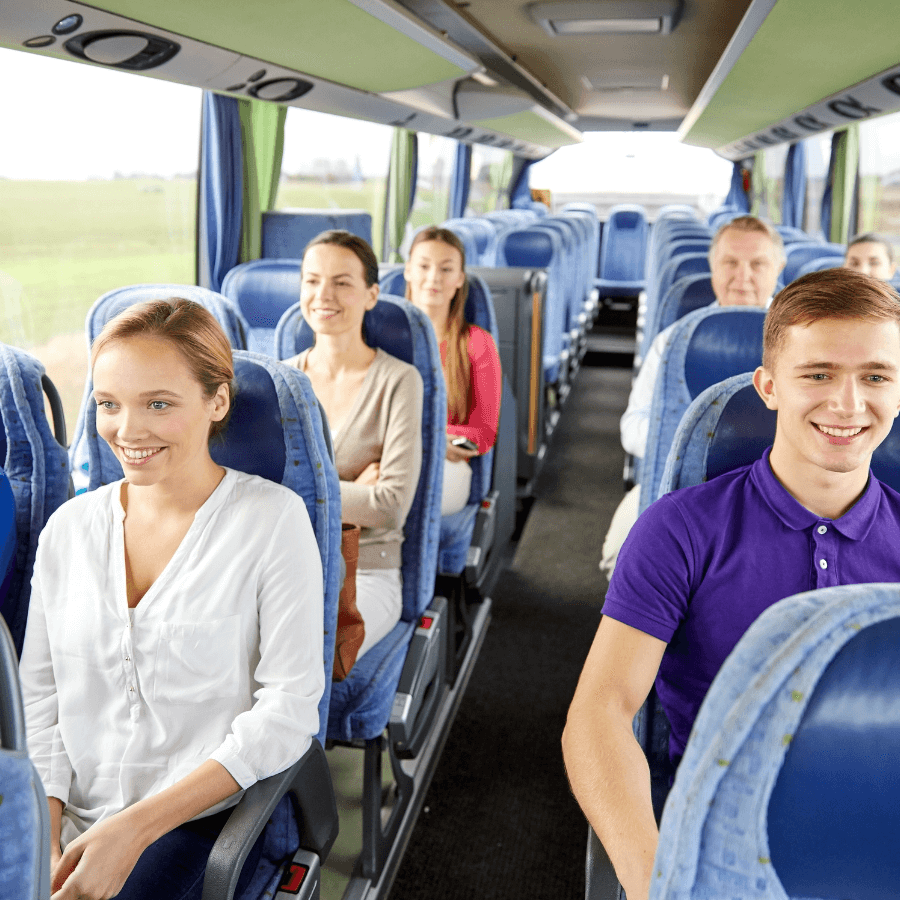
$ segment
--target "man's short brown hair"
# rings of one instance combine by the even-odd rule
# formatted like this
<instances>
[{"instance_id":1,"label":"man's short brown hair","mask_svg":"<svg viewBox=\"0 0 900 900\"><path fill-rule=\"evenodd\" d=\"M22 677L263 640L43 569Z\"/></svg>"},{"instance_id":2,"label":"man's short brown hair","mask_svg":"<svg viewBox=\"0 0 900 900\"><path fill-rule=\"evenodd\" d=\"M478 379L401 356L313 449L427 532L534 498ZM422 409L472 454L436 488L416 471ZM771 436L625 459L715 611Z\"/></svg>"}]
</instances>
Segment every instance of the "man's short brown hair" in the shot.
<instances>
[{"instance_id":1,"label":"man's short brown hair","mask_svg":"<svg viewBox=\"0 0 900 900\"><path fill-rule=\"evenodd\" d=\"M880 321L895 321L900 329L900 298L889 284L879 279L844 268L834 268L808 274L792 282L776 295L766 316L763 339L763 368L772 373L775 360L785 342L787 329L796 325L804 326L823 319L836 319Z\"/></svg>"}]
</instances>

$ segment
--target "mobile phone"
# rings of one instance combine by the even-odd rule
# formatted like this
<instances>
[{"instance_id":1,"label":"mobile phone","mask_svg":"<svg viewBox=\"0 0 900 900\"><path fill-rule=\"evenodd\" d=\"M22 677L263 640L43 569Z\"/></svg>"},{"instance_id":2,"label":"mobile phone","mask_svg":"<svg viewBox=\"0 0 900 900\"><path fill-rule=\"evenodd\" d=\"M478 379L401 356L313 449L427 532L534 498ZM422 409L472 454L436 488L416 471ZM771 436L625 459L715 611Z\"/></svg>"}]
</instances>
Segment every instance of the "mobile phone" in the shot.
<instances>
[{"instance_id":1,"label":"mobile phone","mask_svg":"<svg viewBox=\"0 0 900 900\"><path fill-rule=\"evenodd\" d=\"M459 436L452 439L451 442L452 445L470 451L475 451L478 449L476 444L466 437Z\"/></svg>"}]
</instances>

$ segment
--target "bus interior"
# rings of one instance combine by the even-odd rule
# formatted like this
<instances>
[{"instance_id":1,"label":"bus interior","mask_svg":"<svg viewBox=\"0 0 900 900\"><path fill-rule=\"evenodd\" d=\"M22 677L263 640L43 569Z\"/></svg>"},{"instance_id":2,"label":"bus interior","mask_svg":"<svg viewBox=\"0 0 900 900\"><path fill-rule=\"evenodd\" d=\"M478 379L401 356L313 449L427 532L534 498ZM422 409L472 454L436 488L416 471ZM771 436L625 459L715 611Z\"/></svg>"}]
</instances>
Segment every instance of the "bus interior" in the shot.
<instances>
[{"instance_id":1,"label":"bus interior","mask_svg":"<svg viewBox=\"0 0 900 900\"><path fill-rule=\"evenodd\" d=\"M566 711L600 617L607 581L598 568L603 538L624 491L639 477L619 444L619 422L643 348L656 332L656 310L671 287L660 280L679 252L694 257L683 277L708 284L707 247L716 228L738 215L755 214L778 228L789 253L783 284L806 271L841 265L848 240L861 232L900 237L900 55L893 32L894 4L879 0L856 6L835 0L263 0L253 5L230 0L5 1L0 8L0 71L6 77L0 171L0 341L38 360L35 418L46 415L70 482L60 499L100 484L90 461L88 343L112 312L157 293L196 298L232 327L233 348L278 360L298 352L299 261L308 242L326 228L344 228L367 239L379 256L386 347L404 310L403 262L417 229L444 222L464 243L471 286L467 315L495 335L504 374L497 444L479 463L466 520L439 555L435 534L406 534L409 548L428 563L390 679L371 672L371 689L386 711L374 731L348 713L340 728L324 714L323 752L243 803L245 829L262 829L281 795L292 790L306 825L273 890L275 897L396 898L618 897L616 874L592 834L585 868L585 820L569 790L559 748ZM19 650L28 607L11 592L0 607ZM223 851L221 880L202 896L232 896L236 861ZM27 759L16 728L2 726L3 752ZM435 361L409 337L403 353L426 373ZM0 558L21 586L26 550ZM45 510L25 514L32 545L52 508ZM48 897L46 860L38 864L33 897ZM7 470L16 449L5 407ZM3 675L15 695L15 651ZM332 690L332 712L349 701Z\"/></svg>"}]
</instances>

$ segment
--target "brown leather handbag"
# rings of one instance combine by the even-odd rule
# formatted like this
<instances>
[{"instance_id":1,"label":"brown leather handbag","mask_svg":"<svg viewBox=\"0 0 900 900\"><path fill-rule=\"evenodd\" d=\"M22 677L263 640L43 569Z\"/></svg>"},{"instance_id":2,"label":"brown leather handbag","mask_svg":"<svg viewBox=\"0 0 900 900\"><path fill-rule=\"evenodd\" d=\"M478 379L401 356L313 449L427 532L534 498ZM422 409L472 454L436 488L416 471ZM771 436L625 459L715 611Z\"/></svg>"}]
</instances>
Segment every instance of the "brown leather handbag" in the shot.
<instances>
[{"instance_id":1,"label":"brown leather handbag","mask_svg":"<svg viewBox=\"0 0 900 900\"><path fill-rule=\"evenodd\" d=\"M356 574L358 565L360 526L343 523L341 549L346 571L339 597L338 617L333 670L333 681L341 681L346 678L355 662L365 637L365 625L356 603Z\"/></svg>"}]
</instances>

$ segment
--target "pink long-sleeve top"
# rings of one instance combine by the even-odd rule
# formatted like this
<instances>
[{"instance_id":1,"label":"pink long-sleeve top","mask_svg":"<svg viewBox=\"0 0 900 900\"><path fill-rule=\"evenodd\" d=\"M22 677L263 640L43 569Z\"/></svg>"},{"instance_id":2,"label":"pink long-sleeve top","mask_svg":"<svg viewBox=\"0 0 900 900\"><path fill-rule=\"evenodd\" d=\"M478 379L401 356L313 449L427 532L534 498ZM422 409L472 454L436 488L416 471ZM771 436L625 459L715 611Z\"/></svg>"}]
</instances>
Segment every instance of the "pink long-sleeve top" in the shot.
<instances>
[{"instance_id":1,"label":"pink long-sleeve top","mask_svg":"<svg viewBox=\"0 0 900 900\"><path fill-rule=\"evenodd\" d=\"M471 365L471 395L474 401L467 422L461 423L456 416L448 414L448 433L468 438L477 444L479 454L484 454L494 445L497 433L502 389L502 375L499 353L491 335L478 326L470 325L468 336L467 347ZM443 341L440 345L442 364L446 362L447 342Z\"/></svg>"}]
</instances>

